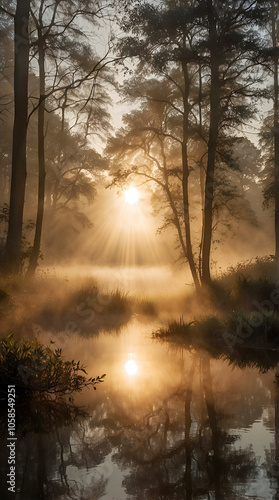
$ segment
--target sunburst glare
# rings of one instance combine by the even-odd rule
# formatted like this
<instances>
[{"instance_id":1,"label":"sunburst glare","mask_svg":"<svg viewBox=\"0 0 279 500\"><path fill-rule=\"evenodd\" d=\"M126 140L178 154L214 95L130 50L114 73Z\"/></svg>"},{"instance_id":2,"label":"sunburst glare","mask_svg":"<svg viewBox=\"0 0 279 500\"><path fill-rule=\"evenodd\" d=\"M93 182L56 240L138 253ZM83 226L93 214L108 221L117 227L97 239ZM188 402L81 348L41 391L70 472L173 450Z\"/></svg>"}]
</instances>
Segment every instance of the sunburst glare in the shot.
<instances>
[{"instance_id":1,"label":"sunburst glare","mask_svg":"<svg viewBox=\"0 0 279 500\"><path fill-rule=\"evenodd\" d=\"M133 205L137 203L139 199L139 193L137 189L131 186L127 189L124 191L125 199L126 203Z\"/></svg>"},{"instance_id":2,"label":"sunburst glare","mask_svg":"<svg viewBox=\"0 0 279 500\"><path fill-rule=\"evenodd\" d=\"M101 249L100 256L101 259L120 266L128 267L147 265L160 262L165 258L166 247L160 242L158 237L155 235L156 231L157 222L151 215L150 195L143 190L140 191L136 190L138 195L138 202L128 204L124 190L119 197L116 190L104 191L102 201L98 207L97 202L94 208L94 245ZM91 254L92 250L92 242L89 237L87 246L83 253ZM129 278L129 290L132 291L132 282ZM94 254L94 259L99 258L98 254ZM131 186L126 189L130 192Z\"/></svg>"},{"instance_id":3,"label":"sunburst glare","mask_svg":"<svg viewBox=\"0 0 279 500\"><path fill-rule=\"evenodd\" d=\"M138 370L138 366L134 360L132 359L125 363L125 369L128 376L135 376L137 374Z\"/></svg>"}]
</instances>

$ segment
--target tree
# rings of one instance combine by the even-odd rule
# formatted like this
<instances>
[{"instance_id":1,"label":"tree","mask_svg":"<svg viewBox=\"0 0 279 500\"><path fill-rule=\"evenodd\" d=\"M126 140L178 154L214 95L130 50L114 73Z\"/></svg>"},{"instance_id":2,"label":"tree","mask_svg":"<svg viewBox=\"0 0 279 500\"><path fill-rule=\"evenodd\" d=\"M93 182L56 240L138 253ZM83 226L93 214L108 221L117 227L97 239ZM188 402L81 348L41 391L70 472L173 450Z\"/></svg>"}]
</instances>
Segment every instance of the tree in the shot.
<instances>
[{"instance_id":1,"label":"tree","mask_svg":"<svg viewBox=\"0 0 279 500\"><path fill-rule=\"evenodd\" d=\"M173 90L177 103L172 102L172 96L162 97L153 96L153 100L167 104L171 112L176 111L180 125L180 131L178 135L181 151L182 196L181 200L184 230L182 237L181 226L178 230L180 241L185 255L188 261L195 286L198 291L200 284L197 267L193 250L191 221L189 197L189 178L191 171L188 152L189 144L189 137L191 133L190 120L190 114L194 115L192 93L193 80L196 76L192 69L198 60L194 38L198 38L200 31L195 22L195 11L189 3L177 6L167 4L166 8L161 9L149 4L140 4L130 13L130 17L124 25L126 30L132 32L134 37L125 38L122 47L122 54L131 57L135 56L139 57L141 64L145 64L149 71L159 77L161 82L165 80L173 85ZM160 136L164 138L164 132L159 131Z\"/></svg>"},{"instance_id":2,"label":"tree","mask_svg":"<svg viewBox=\"0 0 279 500\"><path fill-rule=\"evenodd\" d=\"M279 37L279 9L277 3L272 0L268 0L265 4L268 13L266 27L269 45L259 51L259 60L268 76L272 78L271 88L267 89L266 96L273 101L273 112L267 116L261 130L261 143L264 152L263 156L263 160L265 167L262 174L264 199L264 204L268 207L271 201L274 203L274 225L275 247L275 260L279 263L279 51L278 47ZM266 45L266 40L262 42Z\"/></svg>"},{"instance_id":3,"label":"tree","mask_svg":"<svg viewBox=\"0 0 279 500\"><path fill-rule=\"evenodd\" d=\"M46 256L55 257L59 254L64 256L69 242L68 255L73 251L73 235L92 227L91 217L86 215L87 210L86 205L91 203L95 197L98 185L103 184L102 177L108 167L107 160L94 150L91 145L86 142L85 133L81 128L80 134L74 134L74 128L67 121L65 112L63 136L63 150L60 149L60 142L62 123L58 112L48 112L45 115L45 128L44 132L46 177L44 228L42 242L42 251ZM4 248L6 239L8 223L8 205L9 183L11 171L11 160L13 112L12 72L13 60L9 50L12 45L11 37L6 33L2 66L3 70L3 85L1 85L1 119L0 123L1 131L1 166L3 174L3 187L4 193L0 195L3 207L1 207L1 255ZM30 258L31 238L34 234L38 193L38 111L32 115L28 125L27 152L28 175L26 185L26 200L25 205L21 255L25 266ZM103 131L107 130L109 117L105 100L103 79L98 81L99 89L95 92L89 131L89 137L94 139L96 133L103 136ZM39 86L39 78L31 71L29 77L29 85L30 101L37 105L37 90ZM57 108L56 100L49 99L47 106L47 111ZM59 247L58 243L62 229L64 236L64 245ZM86 88L76 96L81 100L81 96L86 98ZM94 127L94 135L91 134L91 127ZM84 115L81 119L85 125Z\"/></svg>"},{"instance_id":4,"label":"tree","mask_svg":"<svg viewBox=\"0 0 279 500\"><path fill-rule=\"evenodd\" d=\"M34 92L34 85L28 100L28 85L21 85L25 79L24 74L20 78L20 70L15 75L15 86L26 96L25 109L28 104L31 111L25 121L25 164L21 169L22 179L13 175L12 184L10 210L11 214L5 253L5 260L14 260L12 253L16 254L16 266L6 266L7 270L19 270L21 263L22 224L26 178L26 140L27 124L31 124L37 114L38 156L37 164L39 173L38 177L37 212L34 241L29 264L29 274L33 274L37 266L41 243L46 193L46 180L50 186L47 177L53 165L59 182L67 179L68 187L72 181L72 189L69 197L69 188L64 192L68 199L79 199L78 190L84 193L87 199L92 198L95 188L91 173L92 169L88 167L88 154L84 150L89 149L88 138L108 132L108 124L109 114L107 108L109 104L108 90L104 90L103 81L113 86L113 81L106 68L115 58L109 56L112 45L112 36L109 32L106 48L99 54L95 54L93 34L97 23L110 18L105 9L109 6L104 2L95 2L93 8L90 0L85 1L75 0L68 2L61 0L54 2L47 0L33 0L29 6L28 14L31 6L32 21L25 16L24 21L28 40L16 35L17 50L24 43L30 53L29 65L25 65L26 75L30 76L34 71L38 77L38 86ZM75 157L79 157L78 149L82 147L86 168L72 169L66 163L66 156L69 161L69 155L60 156L62 166L56 169L57 158L52 158L49 166L46 162L45 144L50 120L46 118L51 113L62 114L61 126L63 138L65 125L67 128L66 135L73 135L77 130L84 131L83 141L79 141ZM0 180L0 188L5 195L9 167L8 155L4 152L7 168L2 161ZM7 2L3 0L0 8L5 15L5 23L7 15L18 20L23 11L11 13ZM16 153L20 139L19 134L14 134L14 165L16 161ZM84 22L93 28L90 34L83 29ZM95 150L95 168L102 164ZM11 236L17 228L17 244ZM34 157L34 144L29 149L30 156ZM80 212L75 212L81 221L85 219ZM14 61L18 67L18 59L23 64L24 58L20 57ZM69 113L69 126L66 117L67 109ZM33 184L29 175L27 185ZM55 199L61 195L57 189ZM20 211L22 215L13 215ZM16 113L15 122L19 121ZM19 98L15 103L19 106ZM62 144L61 151L65 149Z\"/></svg>"},{"instance_id":5,"label":"tree","mask_svg":"<svg viewBox=\"0 0 279 500\"><path fill-rule=\"evenodd\" d=\"M39 80L39 95L38 118L38 169L39 173L38 178L38 201L37 216L36 220L34 241L28 268L28 274L29 276L34 274L40 252L40 248L41 240L44 209L45 183L46 170L45 167L45 81L46 77L45 72L45 39L46 35L43 31L42 15L43 15L44 2L42 0L39 11L39 17L38 22L32 11L32 16L35 22L37 31L38 40L37 44L38 52Z\"/></svg>"},{"instance_id":6,"label":"tree","mask_svg":"<svg viewBox=\"0 0 279 500\"><path fill-rule=\"evenodd\" d=\"M0 107L0 132L1 136L0 155L0 196L1 204L8 203L9 199L10 181L10 169L12 149L13 112L13 72L12 68L13 64L13 22L13 18L4 14L0 28L0 68L1 76Z\"/></svg>"},{"instance_id":7,"label":"tree","mask_svg":"<svg viewBox=\"0 0 279 500\"><path fill-rule=\"evenodd\" d=\"M124 126L109 143L108 152L112 165L113 184L120 186L132 181L139 186L148 187L152 193L151 199L155 214L159 216L161 223L159 231L170 230L172 235L176 233L180 257L183 262L187 261L187 250L185 242L184 213L182 186L182 139L180 118L167 102L157 102L152 99L160 91L162 100L167 101L172 95L172 105L176 106L172 84L164 82L151 80L147 81L140 80L135 83L135 88L130 90L132 99L141 93L145 96L140 109L131 112L124 117ZM213 211L213 239L214 243L227 236L228 232L237 232L239 224L245 218L252 228L257 225L257 218L251 206L250 200L255 190L255 184L251 179L257 172L256 149L250 142L239 138L237 142L223 141L222 148L217 151L222 154L222 163L218 158ZM189 140L188 155L190 168L189 191L189 204L191 208L191 223L195 229L192 240L193 250L197 257L199 253L202 203L200 188L200 169L205 167L205 146L196 138Z\"/></svg>"},{"instance_id":8,"label":"tree","mask_svg":"<svg viewBox=\"0 0 279 500\"><path fill-rule=\"evenodd\" d=\"M132 93L134 97L137 91L143 90L147 99L143 102L141 110L132 112L124 118L125 126L117 135L116 139L111 141L108 151L113 158L115 182L120 183L129 177L137 178L139 183L151 183L155 194L158 192L158 210L164 221L161 229L165 229L170 226L174 226L176 231L183 258L191 262L191 270L198 288L199 282L195 269L190 228L190 216L188 212L185 224L186 213L184 207L189 205L189 199L183 203L183 174L182 163L184 155L185 141L181 133L183 116L176 116L167 99L175 92L175 87L169 83L151 80L147 82L137 81L137 86ZM157 102L151 97L156 95L160 88L162 102ZM131 162L133 164L132 168L120 168L121 163L127 164ZM175 100L171 103L175 108ZM189 160L187 155L187 169Z\"/></svg>"},{"instance_id":9,"label":"tree","mask_svg":"<svg viewBox=\"0 0 279 500\"><path fill-rule=\"evenodd\" d=\"M213 205L214 185L214 180L216 157L219 124L221 116L220 109L220 92L219 69L221 61L220 47L218 43L216 12L212 0L207 0L208 30L208 42L210 54L210 71L209 128L206 176L205 181L204 204L203 214L204 212L201 252L201 259L202 263L201 268L201 278L204 284L209 284L211 280L210 275L210 254L212 238Z\"/></svg>"},{"instance_id":10,"label":"tree","mask_svg":"<svg viewBox=\"0 0 279 500\"><path fill-rule=\"evenodd\" d=\"M163 7L157 7L152 4L139 3L127 16L124 28L132 34L122 41L122 54L129 57L137 57L139 61L138 70L136 77L140 82L138 86L138 98L143 100L145 88L139 74L144 65L146 77L151 79L155 74L160 83L156 94L145 96L150 101L165 104L168 108L167 126L161 124L156 130L150 126L149 131L158 137L171 139L181 143L181 156L180 160L182 192L181 201L183 205L185 255L188 261L196 288L199 289L200 284L209 285L211 281L210 270L211 249L216 213L215 193L220 199L220 185L224 169L238 169L233 153L234 144L239 140L234 128L239 127L254 113L253 98L257 94L254 83L258 81L253 55L256 45L254 38L254 20L262 13L256 2L229 2L220 9L219 2L207 1L180 2L176 4L166 1ZM193 249L193 230L192 223L193 207L190 202L193 176L201 192L202 217L199 259ZM193 163L191 158L195 140L199 143L199 154ZM160 89L167 81L173 90L167 95ZM228 190L223 189L222 197L233 195ZM199 173L199 179L196 174L196 169Z\"/></svg>"},{"instance_id":11,"label":"tree","mask_svg":"<svg viewBox=\"0 0 279 500\"><path fill-rule=\"evenodd\" d=\"M253 113L251 100L257 96L255 85L259 80L253 58L257 46L255 34L255 23L263 17L263 10L257 2L241 1L235 2L227 1L220 6L219 2L211 0L204 2L204 11L202 18L205 22L207 37L205 43L205 65L210 69L209 115L208 146L204 201L204 214L202 238L202 282L206 285L210 284L210 259L212 236L214 195L217 157L220 146L224 140L224 133L231 132L235 126L241 126Z\"/></svg>"},{"instance_id":12,"label":"tree","mask_svg":"<svg viewBox=\"0 0 279 500\"><path fill-rule=\"evenodd\" d=\"M271 18L272 36L273 68L274 90L274 178L275 212L275 258L278 263L279 261L279 51L278 47L279 35L279 9L277 3L273 0L271 0Z\"/></svg>"},{"instance_id":13,"label":"tree","mask_svg":"<svg viewBox=\"0 0 279 500\"><path fill-rule=\"evenodd\" d=\"M20 268L21 262L22 227L26 179L26 148L27 126L28 104L28 85L29 63L29 38L28 29L30 6L30 0L18 0L17 2L15 14L12 14L14 18L14 119L13 134L12 167L9 220L7 239L4 260L4 269L9 272L13 271L17 272Z\"/></svg>"},{"instance_id":14,"label":"tree","mask_svg":"<svg viewBox=\"0 0 279 500\"><path fill-rule=\"evenodd\" d=\"M100 92L96 94L95 90L102 72L105 72L106 59L108 52L102 57L97 57L93 53L81 30L80 22L84 20L94 26L95 20L102 15L102 8L97 2L94 9L90 10L90 2L74 1L69 8L69 3L60 0L54 4L45 0L41 0L38 9L35 3L32 13L37 38L32 42L36 54L38 52L39 92L39 103L34 107L38 109L38 165L39 169L38 182L38 201L37 216L34 240L28 270L28 276L33 275L37 266L40 253L45 200L46 167L45 162L45 121L46 101L51 99L63 102L62 107L58 104L56 111L61 107L62 111L62 138L65 125L65 111L68 106L75 110L77 118L75 125L80 126L79 118L88 110L87 125L85 135L85 142L90 128L89 121L93 121L91 116L93 111L92 101L98 99ZM89 81L89 86L86 97L75 95L75 90L85 85ZM46 76L45 67L48 62L53 64L54 72L48 70L46 90ZM72 198L77 179L74 180L72 195L67 199ZM78 50L74 49L72 36L76 37L74 46L78 46ZM71 93L75 96L74 107L71 98ZM79 167L79 178L82 174L83 168ZM58 178L56 184L56 195L58 195ZM76 74L74 80L70 77L70 73ZM60 151L60 164L62 160Z\"/></svg>"}]
</instances>

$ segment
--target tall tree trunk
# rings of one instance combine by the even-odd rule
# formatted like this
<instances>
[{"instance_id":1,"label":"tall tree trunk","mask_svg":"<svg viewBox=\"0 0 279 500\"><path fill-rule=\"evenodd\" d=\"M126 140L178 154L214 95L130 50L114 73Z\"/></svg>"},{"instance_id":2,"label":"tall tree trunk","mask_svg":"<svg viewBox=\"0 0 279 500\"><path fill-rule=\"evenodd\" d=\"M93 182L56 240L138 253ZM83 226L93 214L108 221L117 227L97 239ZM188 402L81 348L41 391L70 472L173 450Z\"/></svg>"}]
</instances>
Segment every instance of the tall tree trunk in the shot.
<instances>
[{"instance_id":1,"label":"tall tree trunk","mask_svg":"<svg viewBox=\"0 0 279 500\"><path fill-rule=\"evenodd\" d=\"M183 119L183 129L182 152L183 185L183 205L185 233L187 256L190 269L197 292L200 290L200 283L193 253L191 235L189 207L189 176L188 151L189 111L189 81L187 63L183 61L182 65L184 80L184 87L183 104L184 108Z\"/></svg>"},{"instance_id":2,"label":"tall tree trunk","mask_svg":"<svg viewBox=\"0 0 279 500\"><path fill-rule=\"evenodd\" d=\"M274 379L275 387L275 440L275 458L276 472L278 471L279 463L279 370L278 365L277 365L275 373L275 381ZM276 473L277 483L277 489L276 493L275 500L279 500L279 478L277 474Z\"/></svg>"},{"instance_id":3,"label":"tall tree trunk","mask_svg":"<svg viewBox=\"0 0 279 500\"><path fill-rule=\"evenodd\" d=\"M28 105L28 83L29 61L29 44L28 27L30 7L30 0L18 0L16 10L14 22L14 115L12 159L12 173L11 182L10 201L9 224L4 258L5 272L19 272L21 265L22 229L26 179L26 148Z\"/></svg>"},{"instance_id":4,"label":"tall tree trunk","mask_svg":"<svg viewBox=\"0 0 279 500\"><path fill-rule=\"evenodd\" d=\"M274 187L275 209L275 258L278 263L279 261L279 93L278 70L278 56L277 53L274 57L274 64L273 68L274 74ZM271 2L272 14L272 40L273 48L277 49L278 38L277 37L276 22L278 15L278 7L276 8L274 0Z\"/></svg>"},{"instance_id":5,"label":"tall tree trunk","mask_svg":"<svg viewBox=\"0 0 279 500\"><path fill-rule=\"evenodd\" d=\"M202 240L202 283L209 286L211 282L210 267L210 258L212 237L213 204L214 188L215 166L216 153L218 134L220 107L219 68L219 50L217 37L216 20L212 0L207 1L208 10L209 32L210 56L211 85L210 92L210 118L209 131L207 167L205 183L204 206Z\"/></svg>"},{"instance_id":6,"label":"tall tree trunk","mask_svg":"<svg viewBox=\"0 0 279 500\"><path fill-rule=\"evenodd\" d=\"M38 197L37 214L34 241L29 263L27 274L29 276L33 276L38 265L38 261L40 253L41 240L44 210L45 184L45 178L46 174L45 169L45 104L45 54L44 39L40 27L37 28L38 34L38 50L39 70L40 92L40 99L38 111L38 165L39 169L38 178Z\"/></svg>"},{"instance_id":7,"label":"tall tree trunk","mask_svg":"<svg viewBox=\"0 0 279 500\"><path fill-rule=\"evenodd\" d=\"M5 193L6 175L6 167L4 166L3 165L0 169L0 197L1 203L4 203L5 201Z\"/></svg>"},{"instance_id":8,"label":"tall tree trunk","mask_svg":"<svg viewBox=\"0 0 279 500\"><path fill-rule=\"evenodd\" d=\"M274 381L275 385L275 458L277 466L279 466L279 366L277 365L275 373L275 379Z\"/></svg>"},{"instance_id":9,"label":"tall tree trunk","mask_svg":"<svg viewBox=\"0 0 279 500\"><path fill-rule=\"evenodd\" d=\"M65 153L64 149L65 149L65 117L66 107L67 109L68 92L66 88L64 98L61 108L61 128L60 133L59 146L58 163L54 170L55 178L52 188L51 211L54 217L57 208L57 204L59 195L60 182L62 178L62 169L63 161L65 161L64 155Z\"/></svg>"},{"instance_id":10,"label":"tall tree trunk","mask_svg":"<svg viewBox=\"0 0 279 500\"><path fill-rule=\"evenodd\" d=\"M202 72L201 61L199 61L199 88L198 95L199 117L199 134L201 141L204 137L203 128L203 116L202 109L203 95L203 91ZM203 162L203 156L199 162L200 185L201 205L201 214L204 215L204 204L205 182L205 172ZM198 266L199 276L201 280L202 274L202 258L203 238L202 234L199 250L199 259Z\"/></svg>"}]
</instances>

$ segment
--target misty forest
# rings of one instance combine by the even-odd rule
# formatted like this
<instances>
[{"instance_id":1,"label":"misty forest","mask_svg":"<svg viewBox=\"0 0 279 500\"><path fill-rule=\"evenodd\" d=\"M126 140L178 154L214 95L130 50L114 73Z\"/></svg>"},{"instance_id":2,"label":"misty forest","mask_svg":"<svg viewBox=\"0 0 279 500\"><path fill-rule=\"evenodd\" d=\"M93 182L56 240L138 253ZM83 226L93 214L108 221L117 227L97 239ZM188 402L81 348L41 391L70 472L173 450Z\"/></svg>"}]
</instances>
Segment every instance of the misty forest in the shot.
<instances>
[{"instance_id":1,"label":"misty forest","mask_svg":"<svg viewBox=\"0 0 279 500\"><path fill-rule=\"evenodd\" d=\"M0 499L33 500L42 498L54 500L279 500L279 1L269 0L0 0L0 450Z\"/></svg>"}]
</instances>

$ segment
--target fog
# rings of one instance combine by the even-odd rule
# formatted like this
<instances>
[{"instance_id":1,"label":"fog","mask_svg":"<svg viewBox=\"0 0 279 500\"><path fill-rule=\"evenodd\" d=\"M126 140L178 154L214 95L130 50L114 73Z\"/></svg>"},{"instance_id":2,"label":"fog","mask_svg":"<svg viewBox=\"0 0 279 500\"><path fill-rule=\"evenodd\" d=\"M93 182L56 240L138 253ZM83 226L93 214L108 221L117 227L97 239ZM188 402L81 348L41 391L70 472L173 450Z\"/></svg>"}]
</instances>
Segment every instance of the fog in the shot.
<instances>
[{"instance_id":1,"label":"fog","mask_svg":"<svg viewBox=\"0 0 279 500\"><path fill-rule=\"evenodd\" d=\"M279 120L279 9L274 1L221 2L213 0L119 2L68 0L0 0L0 437L0 497L6 499L13 492L18 500L141 500L205 500L239 500L243 498L279 499Z\"/></svg>"}]
</instances>

